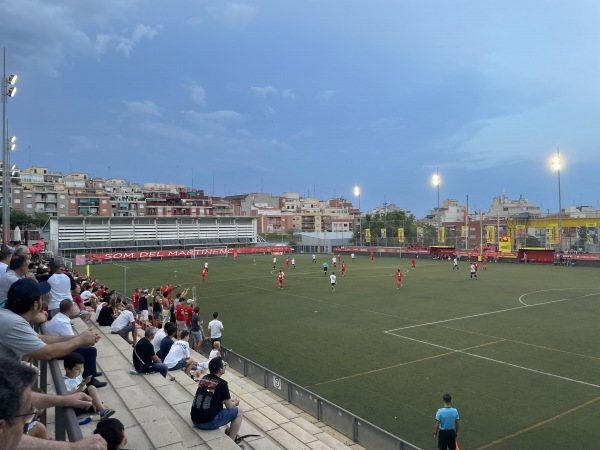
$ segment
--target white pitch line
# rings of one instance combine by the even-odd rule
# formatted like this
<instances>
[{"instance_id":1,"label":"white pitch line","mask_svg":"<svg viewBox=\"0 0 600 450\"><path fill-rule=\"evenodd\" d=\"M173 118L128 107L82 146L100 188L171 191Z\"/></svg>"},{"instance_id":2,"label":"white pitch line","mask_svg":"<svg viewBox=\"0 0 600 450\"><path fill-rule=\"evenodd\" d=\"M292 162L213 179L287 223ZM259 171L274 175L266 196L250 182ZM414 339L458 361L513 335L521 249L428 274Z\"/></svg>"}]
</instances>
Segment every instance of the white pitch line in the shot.
<instances>
[{"instance_id":1,"label":"white pitch line","mask_svg":"<svg viewBox=\"0 0 600 450\"><path fill-rule=\"evenodd\" d=\"M394 331L400 331L408 329L444 323L466 319L470 318L479 317L516 310L561 302L600 294L600 292L594 293L571 298L566 298L548 301L531 305L524 304L521 306L482 313L454 318L431 322L429 322L393 329L382 331L385 333L393 334Z\"/></svg>"},{"instance_id":2,"label":"white pitch line","mask_svg":"<svg viewBox=\"0 0 600 450\"><path fill-rule=\"evenodd\" d=\"M521 300L528 295L544 292L559 291L571 290L594 289L598 289L596 288L557 288L555 289L550 289L535 291L528 293L522 294L519 298L519 302L524 305L527 306L537 306L535 305L530 305ZM597 293L591 293L593 294L588 294L581 297L583 297L597 295Z\"/></svg>"},{"instance_id":3,"label":"white pitch line","mask_svg":"<svg viewBox=\"0 0 600 450\"><path fill-rule=\"evenodd\" d=\"M394 336L427 345L453 352L466 355L515 368L539 374L563 380L596 388L600 388L600 385L587 382L542 371L530 368L483 356L463 351L417 339L393 333L388 333Z\"/></svg>"}]
</instances>

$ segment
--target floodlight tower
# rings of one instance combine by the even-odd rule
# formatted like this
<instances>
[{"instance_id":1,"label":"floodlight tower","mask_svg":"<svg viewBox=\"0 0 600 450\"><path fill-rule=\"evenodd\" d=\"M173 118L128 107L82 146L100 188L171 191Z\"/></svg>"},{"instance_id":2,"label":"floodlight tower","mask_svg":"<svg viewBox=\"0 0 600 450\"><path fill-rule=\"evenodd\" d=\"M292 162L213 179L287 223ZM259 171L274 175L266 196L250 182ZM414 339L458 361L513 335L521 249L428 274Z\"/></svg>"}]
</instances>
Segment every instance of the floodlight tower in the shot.
<instances>
[{"instance_id":1,"label":"floodlight tower","mask_svg":"<svg viewBox=\"0 0 600 450\"><path fill-rule=\"evenodd\" d=\"M361 193L360 186L358 183L354 188L354 195L358 196L359 216L359 228L360 246L362 247L363 243L362 234L362 226L361 207L360 203L361 199Z\"/></svg>"},{"instance_id":2,"label":"floodlight tower","mask_svg":"<svg viewBox=\"0 0 600 450\"><path fill-rule=\"evenodd\" d=\"M562 236L563 232L562 225L562 216L561 193L561 183L560 179L561 163L560 152L557 147L557 154L552 159L553 169L557 171L558 181L558 214L559 250L562 250Z\"/></svg>"},{"instance_id":3,"label":"floodlight tower","mask_svg":"<svg viewBox=\"0 0 600 450\"><path fill-rule=\"evenodd\" d=\"M2 161L3 165L2 170L2 218L3 222L2 235L4 245L8 245L10 238L10 202L9 204L10 190L9 157L9 151L14 150L16 137L8 138L7 122L6 115L6 106L8 97L13 97L16 93L17 89L14 85L17 80L17 75L12 74L6 77L6 48L4 48L3 61L3 74L1 82L2 118Z\"/></svg>"}]
</instances>

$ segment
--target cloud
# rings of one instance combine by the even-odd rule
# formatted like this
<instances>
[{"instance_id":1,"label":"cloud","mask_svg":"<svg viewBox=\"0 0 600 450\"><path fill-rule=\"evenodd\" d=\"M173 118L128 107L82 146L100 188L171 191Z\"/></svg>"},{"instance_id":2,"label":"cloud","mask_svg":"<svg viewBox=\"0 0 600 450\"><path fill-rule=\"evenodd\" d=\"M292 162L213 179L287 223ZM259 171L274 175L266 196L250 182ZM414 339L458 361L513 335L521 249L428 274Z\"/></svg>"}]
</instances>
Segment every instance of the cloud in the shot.
<instances>
[{"instance_id":1,"label":"cloud","mask_svg":"<svg viewBox=\"0 0 600 450\"><path fill-rule=\"evenodd\" d=\"M318 99L322 99L322 100L331 98L336 92L335 90L325 89L327 90L322 90L317 96Z\"/></svg>"},{"instance_id":2,"label":"cloud","mask_svg":"<svg viewBox=\"0 0 600 450\"><path fill-rule=\"evenodd\" d=\"M281 94L283 98L294 99L296 99L296 95L289 89L285 89L281 91Z\"/></svg>"},{"instance_id":3,"label":"cloud","mask_svg":"<svg viewBox=\"0 0 600 450\"><path fill-rule=\"evenodd\" d=\"M189 110L182 113L188 121L206 130L223 133L227 131L227 126L233 122L238 122L243 119L243 115L231 110L225 110L203 113Z\"/></svg>"},{"instance_id":4,"label":"cloud","mask_svg":"<svg viewBox=\"0 0 600 450\"><path fill-rule=\"evenodd\" d=\"M158 106L153 102L149 100L143 101L126 101L124 102L129 112L139 114L146 114L152 116L156 116L160 117L161 115Z\"/></svg>"},{"instance_id":5,"label":"cloud","mask_svg":"<svg viewBox=\"0 0 600 450\"><path fill-rule=\"evenodd\" d=\"M130 54L134 46L140 43L144 38L153 39L158 33L161 28L162 30L162 25L157 25L154 29L150 26L142 24L138 24L134 29L129 37L124 36L113 33L109 34L96 34L95 46L97 53L104 53L113 48L117 53L123 53L126 57Z\"/></svg>"},{"instance_id":6,"label":"cloud","mask_svg":"<svg viewBox=\"0 0 600 450\"><path fill-rule=\"evenodd\" d=\"M191 100L201 106L206 106L205 95L206 97L205 91L203 87L195 84L191 84L189 85L184 85L184 88L190 91L190 96Z\"/></svg>"},{"instance_id":7,"label":"cloud","mask_svg":"<svg viewBox=\"0 0 600 450\"><path fill-rule=\"evenodd\" d=\"M268 105L267 105L260 108L261 110L262 111L267 114L274 114L275 112L274 108Z\"/></svg>"},{"instance_id":8,"label":"cloud","mask_svg":"<svg viewBox=\"0 0 600 450\"><path fill-rule=\"evenodd\" d=\"M252 6L238 3L229 2L227 3L223 12L223 18L226 25L231 28L235 28L244 27L250 23L254 18L256 14L256 8Z\"/></svg>"},{"instance_id":9,"label":"cloud","mask_svg":"<svg viewBox=\"0 0 600 450\"><path fill-rule=\"evenodd\" d=\"M257 95L263 97L265 97L271 94L276 94L278 91L278 89L272 86L264 86L260 87L254 86L250 89Z\"/></svg>"}]
</instances>

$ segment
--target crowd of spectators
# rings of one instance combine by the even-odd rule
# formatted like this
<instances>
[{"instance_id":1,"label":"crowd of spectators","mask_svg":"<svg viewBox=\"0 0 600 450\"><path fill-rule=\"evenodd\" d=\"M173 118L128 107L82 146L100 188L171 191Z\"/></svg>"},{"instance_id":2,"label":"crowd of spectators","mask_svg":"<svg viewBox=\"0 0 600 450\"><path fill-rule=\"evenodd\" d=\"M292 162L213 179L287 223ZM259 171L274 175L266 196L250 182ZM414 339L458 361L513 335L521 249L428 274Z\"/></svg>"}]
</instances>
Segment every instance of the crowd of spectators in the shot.
<instances>
[{"instance_id":1,"label":"crowd of spectators","mask_svg":"<svg viewBox=\"0 0 600 450\"><path fill-rule=\"evenodd\" d=\"M83 274L68 270L59 260L43 261L39 246L34 250L24 244L0 250L0 440L2 448L104 449L123 448L127 441L123 425L118 419L109 418L116 412L102 401L99 389L107 386L107 382L99 380L103 375L97 368L98 349L94 346L101 338L93 326L107 327L132 345L134 373L160 372L166 378L169 371L182 370L198 382L203 398L215 397L201 405L194 401L191 412L195 427L207 429L231 423L231 438L235 440L241 421L241 412L236 408L240 400L231 400L226 382L219 377L227 367L220 354L220 341L223 328L216 312L209 326L210 337L205 334L198 307L194 308L187 299L187 288L173 298L173 291L180 287L168 285L155 289L136 289L129 303L114 291ZM47 430L39 418L43 410L56 406L72 407L78 415L92 413L98 422L93 435L75 443L48 440ZM67 394L62 396L37 392L37 370L33 362L62 359L65 372L63 380ZM191 359L190 344L198 351L202 342L210 339L213 345L208 362L201 363ZM93 325L80 334L74 333L72 321L78 318ZM144 329L142 338L138 340L139 323ZM45 333L39 333L33 329L42 324ZM220 385L216 391L206 387ZM208 368L211 373L201 377Z\"/></svg>"}]
</instances>

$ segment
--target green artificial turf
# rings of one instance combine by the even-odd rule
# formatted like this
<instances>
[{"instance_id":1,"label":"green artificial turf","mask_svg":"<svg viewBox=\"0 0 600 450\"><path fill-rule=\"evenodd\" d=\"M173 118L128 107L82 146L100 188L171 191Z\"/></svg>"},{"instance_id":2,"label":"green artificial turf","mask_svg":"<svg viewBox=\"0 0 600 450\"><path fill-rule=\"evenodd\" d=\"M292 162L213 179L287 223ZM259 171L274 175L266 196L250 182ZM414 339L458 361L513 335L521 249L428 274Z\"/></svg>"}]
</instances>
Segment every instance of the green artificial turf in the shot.
<instances>
[{"instance_id":1,"label":"green artificial turf","mask_svg":"<svg viewBox=\"0 0 600 450\"><path fill-rule=\"evenodd\" d=\"M340 267L333 269L330 255L318 255L318 264L312 264L310 255L296 255L296 270L284 268L285 257L278 256L278 267L286 271L284 290L277 289L277 271L272 271L272 256L239 256L236 262L232 257L209 259L209 274L204 285L199 274L205 259L146 262L124 262L91 266L91 276L122 292L126 266L128 296L135 287L152 288L168 283L197 288L201 316L206 326L214 310L219 312L224 325L223 345L233 350L421 448L434 448L433 419L444 392L450 392L461 417L460 445L462 449L489 448L500 449L597 448L600 432L600 347L598 343L598 319L600 307L600 270L588 268L489 263L486 272L479 263L479 281L470 280L468 263L460 262L460 271L452 271L452 262L418 259L416 271L410 270L409 258L359 257L353 262L344 254L349 273L343 279ZM326 260L339 277L335 292L331 292L329 277L323 276L322 263ZM406 273L401 290L396 288L395 271L398 267Z\"/></svg>"}]
</instances>

